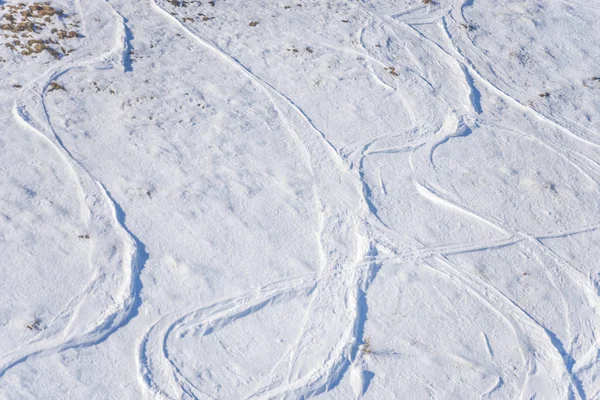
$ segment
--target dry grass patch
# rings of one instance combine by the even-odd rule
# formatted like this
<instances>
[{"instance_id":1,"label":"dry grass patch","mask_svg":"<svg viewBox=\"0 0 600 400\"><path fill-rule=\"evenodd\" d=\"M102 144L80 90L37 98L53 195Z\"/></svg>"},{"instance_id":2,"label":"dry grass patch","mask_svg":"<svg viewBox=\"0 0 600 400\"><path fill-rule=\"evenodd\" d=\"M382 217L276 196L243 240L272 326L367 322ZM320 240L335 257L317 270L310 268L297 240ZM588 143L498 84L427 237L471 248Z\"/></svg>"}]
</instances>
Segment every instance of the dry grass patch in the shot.
<instances>
[{"instance_id":1,"label":"dry grass patch","mask_svg":"<svg viewBox=\"0 0 600 400\"><path fill-rule=\"evenodd\" d=\"M76 28L78 24L68 22L70 17L61 10L48 3L37 2L30 5L20 4L1 4L0 9L3 13L0 18L0 30L7 41L4 45L11 50L25 56L33 56L45 52L57 59L69 54L73 51L67 42L80 36L76 30L67 28Z\"/></svg>"}]
</instances>

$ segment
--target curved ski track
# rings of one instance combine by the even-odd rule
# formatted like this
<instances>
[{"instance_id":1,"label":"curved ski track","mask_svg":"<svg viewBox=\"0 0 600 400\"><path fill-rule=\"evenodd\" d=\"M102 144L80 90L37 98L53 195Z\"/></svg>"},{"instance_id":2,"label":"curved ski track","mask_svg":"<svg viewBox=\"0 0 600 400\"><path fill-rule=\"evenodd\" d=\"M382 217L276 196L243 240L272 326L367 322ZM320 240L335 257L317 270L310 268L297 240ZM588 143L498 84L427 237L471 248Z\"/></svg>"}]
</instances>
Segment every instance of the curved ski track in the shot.
<instances>
[{"instance_id":1,"label":"curved ski track","mask_svg":"<svg viewBox=\"0 0 600 400\"><path fill-rule=\"evenodd\" d=\"M47 327L26 344L0 357L0 378L12 368L31 358L47 356L70 349L96 345L126 324L135 314L139 308L141 284L138 276L147 258L144 246L125 226L125 214L106 188L67 148L53 125L45 103L45 98L53 81L73 70L87 70L96 62L122 63L122 50L126 46L125 19L106 1L110 13L118 22L117 27L115 45L105 53L93 56L83 56L70 61L60 62L31 82L21 92L21 97L16 100L14 106L14 118L25 127L48 142L69 168L78 186L78 194L81 204L81 217L86 223L91 244L89 261L91 278L85 288L68 302L61 312L48 322ZM77 7L81 14L83 6L78 2ZM85 54L85 47L79 51Z\"/></svg>"},{"instance_id":2,"label":"curved ski track","mask_svg":"<svg viewBox=\"0 0 600 400\"><path fill-rule=\"evenodd\" d=\"M572 343L561 343L555 335L490 283L461 271L446 256L510 246L528 248L546 267L548 275L558 291L565 290L564 280L571 280L584 287L589 303L598 304L599 287L596 277L584 276L542 243L541 239L566 236L596 230L600 225L577 227L569 231L537 234L520 232L487 215L481 215L436 187L436 183L427 181L422 171L435 171L434 151L450 139L471 134L471 127L484 126L476 84L484 85L494 93L512 102L513 106L526 110L551 126L592 145L582 132L574 133L572 129L527 106L482 76L474 65L453 45L456 54L452 54L405 22L398 22L400 15L382 16L366 8L359 2L349 2L394 37L400 29L405 37L412 37L412 50L440 55L462 75L470 109L453 108L443 97L433 102L431 94L435 90L426 78L402 71L395 87L382 80L370 65L387 66L389 62L369 53L362 41L367 25L357 34L360 50L329 43L323 45L338 51L356 53L366 58L374 80L398 95L405 105L414 125L413 131L427 134L423 141L388 150L370 150L378 141L395 137L391 134L362 144L352 143L362 149L348 153L336 148L291 99L209 39L152 0L155 9L200 44L212 51L263 90L288 127L300 149L305 152L314 175L316 196L319 200L321 234L320 245L324 259L321 273L309 279L272 284L219 303L161 318L144 336L139 349L140 384L151 394L171 398L212 398L184 376L178 366L169 358L168 343L170 333L193 330L203 336L267 305L310 294L314 300L318 291L350 297L346 313L347 329L329 356L305 376L279 381L271 374L247 398L308 398L335 387L350 366L358 363L357 349L363 343L362 328L366 315L361 315L360 303L377 271L378 264L385 260L416 260L438 272L459 280L480 301L510 326L518 343L528 371L521 393L524 397L528 381L537 373L536 363L544 362L546 369L563 368L555 374L563 378L556 383L558 391L584 399L586 395L573 367L574 363L569 354ZM495 229L499 235L498 239L485 242L463 243L426 248L386 226L371 203L370 190L362 172L363 160L373 153L410 151L415 189L426 199ZM327 318L322 315L312 315L312 303L302 329L294 346L272 367L272 371L287 367L291 371L300 354L310 350L310 339L320 334L310 322L312 318ZM596 172L578 162L559 145L513 131L538 142L571 164L597 186ZM350 180L361 197L342 204L338 200L328 198L326 188L334 181ZM332 254L340 254L344 249L333 249L337 232L328 232L326 227L334 225L356 237L355 254L331 259ZM457 5L432 19L446 27L446 15L456 16ZM401 95L407 93L421 93L418 104L412 104ZM503 384L499 376L498 383L481 397L486 397ZM587 156L577 153L577 157L591 161ZM328 279L340 273L344 278ZM324 171L335 171L334 177ZM450 43L452 38L445 27Z\"/></svg>"},{"instance_id":3,"label":"curved ski track","mask_svg":"<svg viewBox=\"0 0 600 400\"><path fill-rule=\"evenodd\" d=\"M542 239L568 236L600 229L600 222L557 232L521 232L497 219L469 208L454 194L444 191L431 175L436 173L435 150L454 138L468 136L474 127L493 126L483 118L477 86L481 85L517 109L527 112L563 134L594 148L600 148L596 133L528 106L519 97L522 93L498 76L489 77L483 73L484 56L466 57L480 51L457 33L466 2L455 2L450 8L411 22L433 22L442 25L448 43L439 43L418 31L408 21L427 6L419 6L403 14L381 15L366 6L364 1L348 2L370 20L357 34L359 49L346 48L336 43L325 44L334 50L355 53L367 58L372 79L400 98L412 120L415 142L384 149L376 148L379 141L396 137L392 134L339 150L294 100L176 16L154 0L149 0L153 10L252 82L270 100L311 170L319 219L320 270L316 275L265 285L233 298L164 316L147 331L138 347L139 384L148 396L170 398L212 398L183 374L179 365L169 357L169 336L179 332L195 331L202 337L273 304L308 296L312 299L294 345L273 366L270 373L246 398L308 398L334 388L351 367L359 367L359 346L363 344L366 294L381 262L412 260L458 282L511 328L528 370L519 398L527 395L527 384L538 372L537 363L543 363L546 370L555 371L557 392L583 399L588 398L579 379L571 353L579 326L570 326L570 340L563 342L551 331L493 285L453 264L448 256L516 245L530 252L544 266L547 276L558 292L568 291L568 281L582 288L587 302L599 306L600 280L594 276L585 276L543 243ZM95 273L90 282L38 336L22 347L0 357L0 375L29 358L49 355L71 348L96 345L128 322L137 312L141 287L139 274L147 256L142 243L125 227L125 215L108 191L66 147L51 122L44 100L51 82L71 70L89 68L98 60L119 60L127 71L128 41L124 17L113 9L114 16L121 22L115 47L105 54L61 64L31 82L15 105L15 118L49 142L71 170L79 186L82 211L92 241L90 261ZM497 231L498 236L491 240L426 247L387 226L377 214L363 171L364 158L386 152L409 152L414 186L420 197ZM465 82L457 89L436 88L419 69L399 71L394 87L385 81L371 65L388 66L395 56L389 53L387 59L370 53L362 41L365 34L379 29L401 41L409 53L420 55L412 61L439 58ZM518 132L510 132L534 140L562 158L598 187L599 163L590 156L548 140ZM322 335L333 335L339 339L327 356L307 374L298 374L295 367L316 352L314 339ZM329 318L337 310L343 315L345 326L343 332L327 332L317 321ZM343 310L330 300L339 297L347 299ZM497 384L481 396L486 397L503 384L500 376ZM275 370L288 370L286 379L276 375ZM90 317L90 309L104 312ZM563 296L565 311L570 306ZM349 193L345 198L335 193Z\"/></svg>"}]
</instances>

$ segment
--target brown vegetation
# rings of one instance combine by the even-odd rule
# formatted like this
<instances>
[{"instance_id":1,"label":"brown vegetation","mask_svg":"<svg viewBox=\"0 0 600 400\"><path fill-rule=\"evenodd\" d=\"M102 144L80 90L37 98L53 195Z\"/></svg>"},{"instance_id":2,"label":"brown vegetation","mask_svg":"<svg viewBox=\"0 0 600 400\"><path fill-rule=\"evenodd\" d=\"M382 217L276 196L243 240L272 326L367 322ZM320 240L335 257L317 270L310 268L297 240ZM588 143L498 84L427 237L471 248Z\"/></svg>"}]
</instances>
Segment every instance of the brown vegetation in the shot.
<instances>
[{"instance_id":1,"label":"brown vegetation","mask_svg":"<svg viewBox=\"0 0 600 400\"><path fill-rule=\"evenodd\" d=\"M75 30L59 29L57 27L65 26L65 21L70 17L61 10L48 3L37 2L30 5L22 4L0 4L0 10L5 12L0 18L0 30L9 41L5 42L6 47L25 56L31 56L45 52L58 59L71 53L72 49L64 42L69 39L77 38L80 36Z\"/></svg>"}]
</instances>

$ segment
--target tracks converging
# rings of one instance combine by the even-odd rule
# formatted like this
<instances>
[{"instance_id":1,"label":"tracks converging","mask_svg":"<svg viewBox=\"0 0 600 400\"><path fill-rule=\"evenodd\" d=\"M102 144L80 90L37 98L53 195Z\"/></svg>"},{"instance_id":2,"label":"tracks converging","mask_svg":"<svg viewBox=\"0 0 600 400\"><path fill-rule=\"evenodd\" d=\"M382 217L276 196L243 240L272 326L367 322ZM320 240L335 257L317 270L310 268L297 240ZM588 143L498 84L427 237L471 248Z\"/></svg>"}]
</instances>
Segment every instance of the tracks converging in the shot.
<instances>
[{"instance_id":1,"label":"tracks converging","mask_svg":"<svg viewBox=\"0 0 600 400\"><path fill-rule=\"evenodd\" d=\"M526 104L523 91L482 67L489 61L459 27L467 22L463 10L472 3L457 1L428 15L425 4L400 13L381 14L365 1L346 2L363 19L352 46L324 40L323 48L363 58L370 79L404 107L410 126L378 137L363 136L341 147L287 91L268 78L268 71L256 71L188 21L169 11L168 1L148 0L153 15L167 23L253 85L268 100L310 174L317 219L316 238L320 261L315 274L265 284L233 297L161 315L142 336L137 348L137 375L140 388L148 397L181 398L215 398L188 375L169 350L170 338L193 331L200 339L270 306L302 298L310 299L301 326L292 344L244 398L309 398L336 388L349 373L362 377L354 392L359 399L364 393L363 376L369 364L364 352L369 289L383 263L400 264L410 261L460 284L464 291L509 326L526 368L517 395L530 396L532 382L539 378L540 370L551 375L547 382L561 395L583 399L590 398L577 372L591 366L595 342L584 352L585 365L581 366L573 353L583 326L568 295L595 309L599 306L600 278L583 273L543 242L547 239L572 236L600 230L600 219L585 226L570 226L559 230L530 232L464 200L456 190L446 187L436 155L446 146L482 133L486 129L529 141L548 150L580 173L598 194L600 168L594 152L576 145L564 147L565 139L598 150L597 132ZM45 98L52 82L69 71L90 69L99 60L122 66L124 72L131 72L131 37L125 12L116 11L109 3L104 3L116 22L114 46L104 52L61 63L25 86L14 106L14 117L30 131L46 140L69 168L78 187L82 218L89 229L91 278L87 286L66 305L45 330L23 346L0 357L0 378L11 368L31 358L55 354L64 350L97 345L131 321L141 306L141 272L148 257L143 243L128 229L125 212L105 186L65 145L46 107ZM378 210L365 163L376 156L406 154L411 196L492 233L489 238L428 245L388 223ZM559 295L568 337L562 337L492 282L471 273L452 259L456 256L513 247L521 250L542 266L544 276ZM536 120L563 136L546 137L500 126L495 119L486 115L484 96L502 100L507 106ZM370 48L367 41L382 34L397 46ZM497 383L480 397L489 397L505 384L502 373L509 373L506 366L498 375ZM414 27L418 24L432 24L441 34L433 37ZM326 352L321 348L319 338L328 338ZM379 186L388 195L379 170ZM311 364L309 371L299 367Z\"/></svg>"}]
</instances>

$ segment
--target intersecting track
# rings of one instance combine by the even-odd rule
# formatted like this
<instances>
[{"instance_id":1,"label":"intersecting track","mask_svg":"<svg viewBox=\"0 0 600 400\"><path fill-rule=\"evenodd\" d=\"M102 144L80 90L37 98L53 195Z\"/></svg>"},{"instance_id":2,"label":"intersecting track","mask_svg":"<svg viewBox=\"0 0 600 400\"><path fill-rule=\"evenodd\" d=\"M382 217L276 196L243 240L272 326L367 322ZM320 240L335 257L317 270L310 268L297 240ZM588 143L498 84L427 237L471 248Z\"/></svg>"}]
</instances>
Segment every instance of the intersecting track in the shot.
<instances>
[{"instance_id":1,"label":"intersecting track","mask_svg":"<svg viewBox=\"0 0 600 400\"><path fill-rule=\"evenodd\" d=\"M404 137L396 131L376 138L359 139L341 149L313 123L309 115L285 93L185 21L167 11L165 2L148 1L155 11L262 91L302 154L312 176L318 219L317 238L321 261L317 274L271 283L235 297L162 316L144 335L138 347L139 384L148 396L171 398L210 398L214 396L188 377L169 351L169 338L191 331L202 338L268 306L307 297L311 300L295 341L271 367L264 379L245 394L247 398L308 398L336 387L349 371L356 397L363 395L362 374L367 366L361 356L367 309L367 292L382 263L412 260L459 283L473 297L509 326L526 366L519 396L528 397L535 393L534 382L545 382L559 397L588 398L578 373L594 365L598 343L583 343L589 347L576 351L584 328L576 309L579 303L599 308L600 278L585 275L542 242L546 238L568 236L600 229L592 220L590 225L553 232L523 232L486 211L472 208L439 181L436 151L453 141L475 134L483 127L533 141L558 156L588 180L598 193L600 166L591 151L568 147L559 139L544 138L493 125L483 114L479 86L576 142L598 150L597 133L528 106L519 97L519 90L500 78L495 80L481 72L485 59L472 44L458 36L458 24L464 21L463 8L470 3L455 2L450 8L427 12L429 8L421 5L405 12L388 15L379 14L364 1L348 2L366 19L357 35L357 47L349 47L327 40L322 46L365 57L369 75L407 109L413 141L393 144L395 140ZM44 103L52 82L70 71L97 68L95 64L122 64L125 73L133 68L129 58L131 36L124 17L106 3L93 4L83 0L79 10L97 8L99 15L108 10L117 22L116 35L111 48L96 57L92 47L80 49L81 58L59 64L30 83L15 104L14 116L27 128L47 141L68 166L79 187L82 219L87 222L91 244L89 262L93 275L87 286L29 343L0 357L0 378L11 368L28 359L100 343L134 317L140 305L140 272L148 256L142 243L127 229L124 212L104 185L65 146ZM492 239L427 246L386 224L377 211L364 170L366 158L395 153L407 153L413 186L418 196L448 212L490 229L496 234ZM559 295L567 329L566 337L560 337L516 300L484 278L472 274L451 260L453 256L515 246L529 254L543 268L544 276ZM410 21L439 24L445 36L440 43L411 26ZM376 52L367 47L365 39L382 36L395 43ZM390 65L401 65L392 82L379 71ZM481 396L488 396L504 383L500 375L496 385ZM319 346L326 341L326 352Z\"/></svg>"},{"instance_id":2,"label":"intersecting track","mask_svg":"<svg viewBox=\"0 0 600 400\"><path fill-rule=\"evenodd\" d=\"M435 189L433 183L418 178L414 181L420 193L434 202L462 211L512 237L520 237L525 239L524 243L545 268L549 279L559 294L571 291L565 286L565 281L571 281L574 286L583 290L584 302L591 305L598 305L598 291L596 278L584 275L570 266L566 261L558 257L534 235L520 232L506 225L490 215L484 216L455 201L445 197L439 189ZM564 361L564 375L568 379L557 386L557 391L569 396L573 395L571 388L575 390L578 397L583 399L587 397L582 385L576 375L573 367L575 363L570 352L573 347L573 341L578 334L571 332L570 343L562 343L555 334L536 320L511 300L505 298L514 309L511 318L525 328L526 335L535 339L530 345L539 349L542 354L547 352L549 360L558 356ZM472 74L481 83L487 86L492 92L510 101L517 107L531 112L544 122L570 136L574 136L592 145L587 139L581 139L585 132L578 135L547 116L525 106L490 82L484 79L470 61L462 57L455 59L464 71L467 81ZM452 137L464 136L469 130L460 117L455 133L441 135L442 139L414 150L411 159L415 176L426 176L414 169L416 165L422 164L421 171L434 170L433 153L437 147ZM561 151L559 146L525 134L513 131L510 133L521 135L536 141L571 164L598 189L598 182L590 175L595 173L584 165L577 163L573 158ZM543 362L544 357L535 357L527 356L530 376L535 375L535 364ZM489 294L492 289L505 297L489 283L483 286L478 283L476 292L486 293L489 301ZM456 269L444 255L437 255L434 260L443 261L442 265ZM566 321L569 325L576 323L577 319L569 318L568 311ZM521 395L527 396L527 379L524 384ZM442 49L443 48L419 33L419 36ZM469 281L473 284L474 278L462 275L461 278ZM566 296L562 295L565 310L571 306L566 303ZM445 17L442 17L442 23L447 33ZM553 364L547 364L544 369L551 370ZM597 347L597 343L591 343L591 350ZM485 122L478 120L476 124L485 124ZM572 297L577 297L578 293L571 293ZM392 24L399 25L393 21L386 19ZM499 309L500 305L496 303L494 307ZM579 328L570 325L571 330ZM450 11L456 11L459 7L455 7ZM474 102L474 111L478 111ZM419 157L419 152L426 153ZM454 58L449 52L447 56ZM451 40L449 33L447 38Z\"/></svg>"},{"instance_id":3,"label":"intersecting track","mask_svg":"<svg viewBox=\"0 0 600 400\"><path fill-rule=\"evenodd\" d=\"M356 175L345 167L336 150L323 133L318 130L304 112L287 97L272 86L258 77L212 42L186 26L155 3L157 11L182 28L191 38L215 53L260 88L271 102L296 142L305 153L313 175L319 215L319 246L321 253L321 265L319 274L308 284L314 286L305 324L293 347L285 357L289 364L289 382L283 382L275 375L267 378L263 386L252 397L270 397L293 393L297 397L307 397L328 389L337 380L337 376L346 369L356 352L357 342L362 339L357 337L357 325L361 319L357 307L359 294L357 289L366 279L369 274L371 263L363 261L369 256L371 245L357 233L358 216L369 212L362 198L361 187ZM140 362L144 384L154 393L160 393L171 398L180 398L182 392L195 396L201 396L179 372L178 368L168 360L168 351L157 351L161 346L150 342L153 336L151 331L144 340L140 349ZM187 317L179 315L169 317L170 321L163 324L168 328L154 340L166 344L169 333L178 329L189 329L190 323L200 327L214 323L204 318L206 308L202 308ZM296 373L297 365L306 364L305 360L321 358L317 346L319 337L335 337L337 342L328 359L306 375ZM303 289L298 290L292 281L273 293L260 291L250 308L242 313L248 313L274 301L279 301L295 293L303 293ZM315 311L342 319L339 323L318 324L319 315L312 315ZM155 384L159 371L168 375L161 380L187 382L180 386L171 384L162 387ZM222 319L231 321L241 312L235 306ZM234 304L247 302L248 294L240 298L231 300ZM337 300L341 296L346 298L347 308ZM153 365L164 365L166 361L168 368L153 369ZM156 349L149 353L146 349Z\"/></svg>"},{"instance_id":4,"label":"intersecting track","mask_svg":"<svg viewBox=\"0 0 600 400\"><path fill-rule=\"evenodd\" d=\"M112 197L107 189L65 146L59 134L52 124L45 101L52 82L71 71L93 68L96 63L102 68L111 67L115 63L121 63L126 39L124 20L108 3L90 4L83 0L84 4L78 4L78 10L97 11L98 15L113 17L117 22L116 33L101 29L94 33L109 43L114 42L110 35L116 35L113 46L101 54L92 56L95 45L84 46L72 56L75 60L61 62L34 80L22 90L21 96L14 104L14 116L25 128L45 139L68 166L78 186L78 194L81 204L81 218L86 223L90 240L90 253L89 260L91 279L83 290L69 301L60 313L46 323L47 328L43 330L28 343L0 357L0 377L13 367L31 358L51 355L68 349L85 347L100 343L130 320L139 308L141 284L138 276L147 258L144 246L126 227L124 212ZM81 14L85 25L86 14ZM107 23L107 29L115 24ZM77 54L85 54L77 59Z\"/></svg>"},{"instance_id":5,"label":"intersecting track","mask_svg":"<svg viewBox=\"0 0 600 400\"><path fill-rule=\"evenodd\" d=\"M483 77L479 70L453 44L454 54L404 22L412 13L388 16L378 14L359 2L349 2L371 19L357 35L361 50L356 50L330 43L325 45L337 50L359 53L369 61L369 70L375 81L396 92L406 106L418 138L415 142L388 149L375 149L377 141L393 139L393 134L362 143L352 143L359 150L343 155L292 99L243 65L240 61L164 8L164 4L152 1L152 6L194 40L214 53L261 89L271 102L300 149L304 152L313 176L319 214L319 246L321 253L321 267L317 276L270 284L232 299L162 317L145 335L139 347L140 384L149 394L172 398L213 398L183 375L179 365L169 357L168 342L172 333L192 330L204 336L269 305L303 296L312 296L303 327L294 344L281 359L274 364L269 374L247 398L307 398L335 387L353 364L359 364L358 349L363 342L366 292L381 262L414 259L440 273L460 280L472 296L498 315L512 329L527 368L520 395L532 395L531 382L547 372L546 382L558 396L587 398L577 373L571 352L580 328L574 318L569 318L573 305L562 295L571 337L565 342L503 292L481 278L472 276L450 261L449 256L517 245L530 252L544 267L548 278L558 293L570 293L585 303L598 306L598 278L584 275L542 243L541 239L597 230L598 226L592 225L559 232L523 233L490 215L473 210L440 188L435 179L434 151L451 139L470 135L473 128L485 126L477 85L482 84L493 93L567 135L594 146L591 133L581 130L576 133L547 116L526 106ZM487 241L443 245L427 248L391 229L379 218L370 198L370 190L362 172L364 157L387 152L409 152L414 185L420 196L452 212L457 212L477 223L489 226L498 233L497 238ZM381 66L398 61L392 52L383 60L368 51L363 42L364 35L376 32L397 37L401 30L405 51L420 55L412 60L441 59L455 75L464 77L463 84L452 90L439 84L440 78L412 70L397 70L399 76L394 87L377 75L371 63ZM571 149L567 154L558 143L549 142L520 132L510 131L536 141L568 162L597 187L595 164L590 157ZM446 14L455 19L464 5L456 5L427 19L441 22L451 44L453 37L448 33ZM328 354L320 354L313 344L323 337L335 338ZM298 366L315 359L323 360L307 373L299 373ZM497 385L482 396L488 396L504 383L500 376ZM573 294L571 284L584 291ZM342 331L326 327L342 325ZM337 302L335 297L347 299L344 303Z\"/></svg>"}]
</instances>

